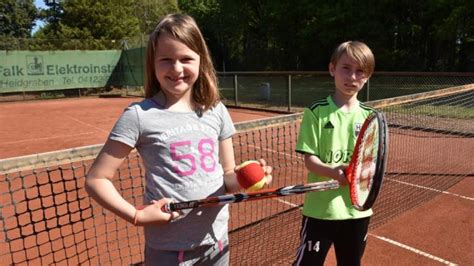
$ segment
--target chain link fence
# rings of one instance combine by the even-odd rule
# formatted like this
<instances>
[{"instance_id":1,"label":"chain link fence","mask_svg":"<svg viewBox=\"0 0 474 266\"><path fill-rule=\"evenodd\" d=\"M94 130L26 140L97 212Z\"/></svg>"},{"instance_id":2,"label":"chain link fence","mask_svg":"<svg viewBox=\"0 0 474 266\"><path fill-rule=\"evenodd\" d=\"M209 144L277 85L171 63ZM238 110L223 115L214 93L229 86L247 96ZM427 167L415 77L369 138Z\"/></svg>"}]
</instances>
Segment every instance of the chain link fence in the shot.
<instances>
[{"instance_id":1,"label":"chain link fence","mask_svg":"<svg viewBox=\"0 0 474 266\"><path fill-rule=\"evenodd\" d=\"M296 72L286 71L284 72L222 72L218 74L221 93L227 105L293 112L298 111L316 101L326 97L334 92L334 81L328 72ZM448 73L424 72L420 73L414 72L375 72L359 94L359 101L370 101L430 91L474 83L474 73Z\"/></svg>"},{"instance_id":2,"label":"chain link fence","mask_svg":"<svg viewBox=\"0 0 474 266\"><path fill-rule=\"evenodd\" d=\"M0 36L0 50L10 51L15 50L43 51L62 50L97 50L128 49L146 47L148 36L144 35L131 38L119 40L101 39L51 39L29 38L19 38Z\"/></svg>"}]
</instances>

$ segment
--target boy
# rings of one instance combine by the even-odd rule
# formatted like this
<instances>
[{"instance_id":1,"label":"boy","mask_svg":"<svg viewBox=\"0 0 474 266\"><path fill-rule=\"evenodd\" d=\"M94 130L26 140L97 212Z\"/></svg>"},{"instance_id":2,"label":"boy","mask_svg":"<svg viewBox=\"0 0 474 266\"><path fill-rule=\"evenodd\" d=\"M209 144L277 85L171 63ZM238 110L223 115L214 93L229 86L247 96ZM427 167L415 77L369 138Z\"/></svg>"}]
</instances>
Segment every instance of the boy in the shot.
<instances>
[{"instance_id":1,"label":"boy","mask_svg":"<svg viewBox=\"0 0 474 266\"><path fill-rule=\"evenodd\" d=\"M348 41L339 45L334 52L329 63L329 71L335 82L335 93L325 99L314 102L309 108L305 108L297 144L296 151L304 154L304 162L309 171L308 182L318 182L333 179L337 180L341 185L339 189L306 194L303 210L303 220L301 232L301 241L297 253L294 265L323 265L330 246L334 244L338 265L359 265L365 249L369 222L373 210L357 211L351 204L348 184L344 171L350 160L359 130L365 119L373 110L359 102L357 98L358 93L373 73L375 64L374 57L369 47L365 43L354 41Z\"/></svg>"}]
</instances>

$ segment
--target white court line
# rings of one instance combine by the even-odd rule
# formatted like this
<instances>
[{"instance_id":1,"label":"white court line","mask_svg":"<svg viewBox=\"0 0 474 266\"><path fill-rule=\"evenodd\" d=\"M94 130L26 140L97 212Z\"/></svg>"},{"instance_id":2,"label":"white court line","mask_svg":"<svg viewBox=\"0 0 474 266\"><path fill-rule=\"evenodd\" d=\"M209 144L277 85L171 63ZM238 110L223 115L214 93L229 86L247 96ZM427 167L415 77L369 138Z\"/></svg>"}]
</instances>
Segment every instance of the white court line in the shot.
<instances>
[{"instance_id":1,"label":"white court line","mask_svg":"<svg viewBox=\"0 0 474 266\"><path fill-rule=\"evenodd\" d=\"M468 200L474 201L474 198L458 194L445 191L438 190L433 188L414 184L402 181L389 178L385 178L388 180L406 185L415 187L440 193L448 195L457 197ZM260 150L268 151L274 153L280 153L287 157L289 157L295 159L299 159L299 157L286 153L282 153L274 150L266 149L262 149ZM254 149L260 148L260 147L253 145L248 145L251 147L256 148Z\"/></svg>"},{"instance_id":2,"label":"white court line","mask_svg":"<svg viewBox=\"0 0 474 266\"><path fill-rule=\"evenodd\" d=\"M249 147L253 147L254 149L258 149L257 148L262 150L274 153L280 153L287 157L289 157L295 159L299 159L299 157L295 156L292 155L287 153L283 153L270 149L261 149L260 147L253 145L249 145ZM275 200L287 205L291 206L292 207L298 207L299 205L289 202L277 197L272 199Z\"/></svg>"},{"instance_id":3,"label":"white court line","mask_svg":"<svg viewBox=\"0 0 474 266\"><path fill-rule=\"evenodd\" d=\"M406 245L388 238L369 233L370 236L377 238L381 240L389 243L396 246L410 251L417 254L428 258L437 261L446 265L457 265L457 264L435 256L431 254L422 251Z\"/></svg>"},{"instance_id":4,"label":"white court line","mask_svg":"<svg viewBox=\"0 0 474 266\"><path fill-rule=\"evenodd\" d=\"M0 146L23 143L28 142L33 142L45 140L49 140L67 137L67 138L81 136L86 135L97 134L97 132L85 132L87 133L83 133L72 135L63 135L51 137L34 138L30 139L7 142L4 142L0 143Z\"/></svg>"},{"instance_id":5,"label":"white court line","mask_svg":"<svg viewBox=\"0 0 474 266\"><path fill-rule=\"evenodd\" d=\"M100 128L88 123L82 121L72 116L68 115L66 115L68 118L82 124L87 126L90 127L94 128L100 131L108 133L111 131Z\"/></svg>"},{"instance_id":6,"label":"white court line","mask_svg":"<svg viewBox=\"0 0 474 266\"><path fill-rule=\"evenodd\" d=\"M258 149L257 148L261 150L273 153L279 153L285 155L283 156L289 157L295 159L300 159L299 157L283 152L276 151L272 149L267 149L263 148L253 145L248 145L249 147L253 147L254 149ZM277 197L272 199L275 200L287 205L288 205L292 207L298 207L299 205L289 202Z\"/></svg>"},{"instance_id":7,"label":"white court line","mask_svg":"<svg viewBox=\"0 0 474 266\"><path fill-rule=\"evenodd\" d=\"M7 142L0 143L0 146L29 142L33 142L45 140L49 140L67 137L67 138L81 136L86 135L97 134L97 132L85 132L87 133L82 133L71 135L63 135L50 137L36 138ZM77 119L69 115L65 115L70 119L73 120L79 123L98 130L104 132L109 133L109 131L95 126Z\"/></svg>"},{"instance_id":8,"label":"white court line","mask_svg":"<svg viewBox=\"0 0 474 266\"><path fill-rule=\"evenodd\" d=\"M453 266L457 264L435 256L426 252L417 249L387 238L370 233L368 234L371 236L377 238L381 240L389 243L398 247L408 250L417 254L439 262L448 265ZM439 190L428 187L418 185L402 181L386 178L388 180L411 186L436 192L446 194L452 196L458 197L469 200L474 201L474 198L469 197L450 192L444 191ZM273 199L290 206L295 207L300 206L278 198ZM291 158L295 158L297 157L286 153L282 153L282 154ZM278 151L271 150L267 149L262 149L274 153L278 153ZM253 145L249 145L255 148L260 148Z\"/></svg>"},{"instance_id":9,"label":"white court line","mask_svg":"<svg viewBox=\"0 0 474 266\"><path fill-rule=\"evenodd\" d=\"M298 207L299 205L292 203L288 201L286 201L280 198L274 198L274 200L278 201L284 204L288 205L292 207Z\"/></svg>"},{"instance_id":10,"label":"white court line","mask_svg":"<svg viewBox=\"0 0 474 266\"><path fill-rule=\"evenodd\" d=\"M393 240L388 238L369 233L368 235L389 243L396 246L407 250L435 261L437 261L446 265L448 265L452 266L457 265L457 264L438 257L428 253L409 246ZM284 204L289 205L293 207L297 207L298 205L292 203L278 198L274 199Z\"/></svg>"},{"instance_id":11,"label":"white court line","mask_svg":"<svg viewBox=\"0 0 474 266\"><path fill-rule=\"evenodd\" d=\"M402 181L389 178L386 179L388 180L406 185L415 187L427 190L434 191L439 193L446 194L452 196L458 197L460 198L469 200L474 201L474 198L453 193L447 191L443 191L439 190L429 187L418 185Z\"/></svg>"},{"instance_id":12,"label":"white court line","mask_svg":"<svg viewBox=\"0 0 474 266\"><path fill-rule=\"evenodd\" d=\"M287 153L281 152L271 149L262 148L258 146L253 145L249 145L247 146L251 147L255 149L258 149L269 152L279 154L283 154L285 156L295 159L299 159L301 158Z\"/></svg>"}]
</instances>

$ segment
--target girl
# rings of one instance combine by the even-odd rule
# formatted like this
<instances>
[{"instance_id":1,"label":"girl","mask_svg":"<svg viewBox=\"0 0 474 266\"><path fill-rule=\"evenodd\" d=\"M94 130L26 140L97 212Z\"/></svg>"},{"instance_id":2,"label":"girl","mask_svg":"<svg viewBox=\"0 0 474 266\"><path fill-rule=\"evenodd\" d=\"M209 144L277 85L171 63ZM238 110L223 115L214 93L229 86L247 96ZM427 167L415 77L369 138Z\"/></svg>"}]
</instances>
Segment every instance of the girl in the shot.
<instances>
[{"instance_id":1,"label":"girl","mask_svg":"<svg viewBox=\"0 0 474 266\"><path fill-rule=\"evenodd\" d=\"M230 115L219 99L215 71L204 39L194 20L187 15L173 14L163 18L149 38L146 60L145 100L131 105L125 110L112 130L107 141L87 175L86 188L89 194L100 204L122 218L135 224L145 226L145 264L178 265L200 264L229 265L228 242L228 206L221 206L188 210L181 213L176 212L168 213L162 211L162 207L172 199L183 201L213 196L242 189L236 180L234 154L231 137L235 131ZM110 180L122 162L134 147L141 155L146 172L145 208L138 210L124 199L115 188ZM271 174L271 167L263 166L267 175ZM266 163L261 159L262 166ZM268 177L267 184L272 180Z\"/></svg>"}]
</instances>

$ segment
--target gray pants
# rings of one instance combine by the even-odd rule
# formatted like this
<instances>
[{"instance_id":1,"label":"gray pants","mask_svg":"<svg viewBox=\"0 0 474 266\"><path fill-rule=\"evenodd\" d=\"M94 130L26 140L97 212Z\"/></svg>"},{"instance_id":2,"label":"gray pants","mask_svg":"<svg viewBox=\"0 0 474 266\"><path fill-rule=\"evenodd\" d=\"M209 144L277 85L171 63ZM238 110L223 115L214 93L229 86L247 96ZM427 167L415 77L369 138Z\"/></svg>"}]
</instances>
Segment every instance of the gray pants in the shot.
<instances>
[{"instance_id":1,"label":"gray pants","mask_svg":"<svg viewBox=\"0 0 474 266\"><path fill-rule=\"evenodd\" d=\"M158 265L177 265L181 266L192 265L214 265L225 266L229 265L229 252L228 237L211 246L201 246L192 250L180 251L174 251L158 250L145 246L145 266Z\"/></svg>"}]
</instances>

